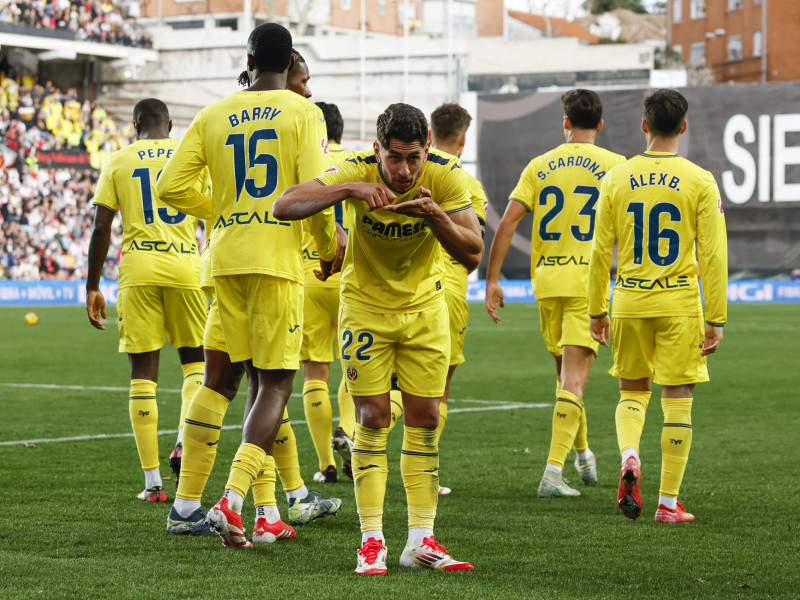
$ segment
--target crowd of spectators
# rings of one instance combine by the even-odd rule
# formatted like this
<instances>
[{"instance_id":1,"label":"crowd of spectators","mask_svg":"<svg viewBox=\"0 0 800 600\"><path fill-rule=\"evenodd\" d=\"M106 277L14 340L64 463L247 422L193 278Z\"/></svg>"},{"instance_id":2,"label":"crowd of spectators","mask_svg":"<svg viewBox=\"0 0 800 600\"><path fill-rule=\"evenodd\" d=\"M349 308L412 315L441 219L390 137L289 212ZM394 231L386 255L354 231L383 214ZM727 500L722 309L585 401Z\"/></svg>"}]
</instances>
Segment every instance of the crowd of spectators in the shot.
<instances>
[{"instance_id":1,"label":"crowd of spectators","mask_svg":"<svg viewBox=\"0 0 800 600\"><path fill-rule=\"evenodd\" d=\"M112 3L88 0L0 0L0 23L24 27L74 32L75 39L146 48L152 48L152 38L146 33L135 28L132 22L123 15L121 9Z\"/></svg>"},{"instance_id":2,"label":"crowd of spectators","mask_svg":"<svg viewBox=\"0 0 800 600\"><path fill-rule=\"evenodd\" d=\"M90 203L97 177L97 170L52 167L44 158L50 150L99 155L119 149L134 140L134 133L130 125L122 126L112 120L104 109L87 100L80 102L75 89L62 93L48 81L42 86L26 76L20 80L0 76L0 142L4 159L0 171L0 278L26 280L51 279L81 279L86 277L86 261L93 211ZM116 222L114 229L106 274L113 277L122 239L120 223Z\"/></svg>"}]
</instances>

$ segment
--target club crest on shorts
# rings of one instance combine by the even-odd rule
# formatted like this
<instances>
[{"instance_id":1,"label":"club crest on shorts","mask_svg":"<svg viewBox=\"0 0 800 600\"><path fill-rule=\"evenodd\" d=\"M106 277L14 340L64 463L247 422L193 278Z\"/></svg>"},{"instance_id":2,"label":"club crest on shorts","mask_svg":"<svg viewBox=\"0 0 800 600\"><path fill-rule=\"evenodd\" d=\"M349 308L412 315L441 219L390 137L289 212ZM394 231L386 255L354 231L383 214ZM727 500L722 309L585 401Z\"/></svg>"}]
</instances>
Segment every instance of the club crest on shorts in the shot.
<instances>
[{"instance_id":1,"label":"club crest on shorts","mask_svg":"<svg viewBox=\"0 0 800 600\"><path fill-rule=\"evenodd\" d=\"M347 368L346 372L347 376L350 381L354 381L356 380L358 376L358 372L356 368L351 366Z\"/></svg>"}]
</instances>

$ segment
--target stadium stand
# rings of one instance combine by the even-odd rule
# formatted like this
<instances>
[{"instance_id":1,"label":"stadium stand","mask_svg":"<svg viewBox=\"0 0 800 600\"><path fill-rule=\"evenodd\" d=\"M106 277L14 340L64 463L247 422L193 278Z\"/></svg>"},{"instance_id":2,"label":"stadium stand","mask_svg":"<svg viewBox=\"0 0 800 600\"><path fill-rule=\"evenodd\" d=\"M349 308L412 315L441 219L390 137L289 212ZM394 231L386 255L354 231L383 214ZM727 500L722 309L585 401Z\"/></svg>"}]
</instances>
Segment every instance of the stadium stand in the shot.
<instances>
[{"instance_id":1,"label":"stadium stand","mask_svg":"<svg viewBox=\"0 0 800 600\"><path fill-rule=\"evenodd\" d=\"M81 41L88 41L146 48L152 48L152 38L146 33L137 29L132 21L123 16L122 10L111 2L64 0L47 1L43 0L23 0L7 1L0 2L0 31Z\"/></svg>"},{"instance_id":2,"label":"stadium stand","mask_svg":"<svg viewBox=\"0 0 800 600\"><path fill-rule=\"evenodd\" d=\"M90 166L98 167L101 156L133 141L133 131L129 125L121 126L110 118L104 109L87 100L80 102L74 89L63 93L47 81L43 86L27 76L19 80L0 76L0 140L3 164L0 168L0 277L21 280L57 279L84 279L86 274L86 258L92 221L90 201L98 175ZM114 232L105 274L109 278L115 278L121 243L121 229L118 222Z\"/></svg>"}]
</instances>

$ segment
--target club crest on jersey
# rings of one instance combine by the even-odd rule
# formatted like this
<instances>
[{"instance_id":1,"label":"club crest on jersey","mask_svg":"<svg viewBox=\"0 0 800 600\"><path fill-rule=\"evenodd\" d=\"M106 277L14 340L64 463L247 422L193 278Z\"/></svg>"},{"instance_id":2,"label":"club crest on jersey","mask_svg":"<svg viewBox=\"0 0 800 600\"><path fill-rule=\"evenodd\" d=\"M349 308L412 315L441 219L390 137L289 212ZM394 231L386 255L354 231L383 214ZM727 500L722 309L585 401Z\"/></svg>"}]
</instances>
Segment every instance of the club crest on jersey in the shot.
<instances>
[{"instance_id":1,"label":"club crest on jersey","mask_svg":"<svg viewBox=\"0 0 800 600\"><path fill-rule=\"evenodd\" d=\"M350 381L354 381L356 380L358 376L358 372L356 368L354 367L348 367L346 371L347 376Z\"/></svg>"},{"instance_id":2,"label":"club crest on jersey","mask_svg":"<svg viewBox=\"0 0 800 600\"><path fill-rule=\"evenodd\" d=\"M339 169L334 165L327 169L324 173L328 173L339 172Z\"/></svg>"},{"instance_id":3,"label":"club crest on jersey","mask_svg":"<svg viewBox=\"0 0 800 600\"><path fill-rule=\"evenodd\" d=\"M718 209L720 214L723 215L724 215L724 211L721 199L720 197L718 200Z\"/></svg>"}]
</instances>

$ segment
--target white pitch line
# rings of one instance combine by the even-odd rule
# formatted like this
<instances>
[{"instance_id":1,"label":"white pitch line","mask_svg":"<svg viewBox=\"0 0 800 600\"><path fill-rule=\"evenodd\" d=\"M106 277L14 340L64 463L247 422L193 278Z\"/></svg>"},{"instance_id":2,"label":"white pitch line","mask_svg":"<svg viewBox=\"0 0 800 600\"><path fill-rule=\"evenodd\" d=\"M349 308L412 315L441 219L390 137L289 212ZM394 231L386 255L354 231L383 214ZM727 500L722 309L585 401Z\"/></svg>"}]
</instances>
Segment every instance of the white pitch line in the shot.
<instances>
[{"instance_id":1,"label":"white pitch line","mask_svg":"<svg viewBox=\"0 0 800 600\"><path fill-rule=\"evenodd\" d=\"M92 391L129 392L129 387L89 386L53 384L29 383L0 383L0 387L31 388L38 389ZM508 404L508 401L494 400L486 400L466 398L462 399L453 398L449 400L456 403L463 402L485 404L492 404L503 405ZM181 393L182 390L169 388L158 388L157 392L174 393ZM302 397L302 394L297 393L293 393L291 397ZM330 398L337 398L337 394L331 394Z\"/></svg>"},{"instance_id":2,"label":"white pitch line","mask_svg":"<svg viewBox=\"0 0 800 600\"><path fill-rule=\"evenodd\" d=\"M85 435L57 438L49 438L31 439L11 441L0 441L0 446L11 446L26 443L38 444L39 443L53 443L75 441L85 441L118 438L126 438L133 437L133 432L126 433ZM456 408L448 410L448 414L458 413L475 412L498 410L506 410L534 408L550 408L553 404L508 404L469 408ZM177 430L159 430L157 435L166 435L177 434ZM242 425L230 425L226 426L222 426L222 430L228 430L241 429ZM299 425L307 423L303 420L289 421L293 425Z\"/></svg>"}]
</instances>

